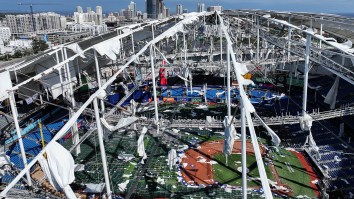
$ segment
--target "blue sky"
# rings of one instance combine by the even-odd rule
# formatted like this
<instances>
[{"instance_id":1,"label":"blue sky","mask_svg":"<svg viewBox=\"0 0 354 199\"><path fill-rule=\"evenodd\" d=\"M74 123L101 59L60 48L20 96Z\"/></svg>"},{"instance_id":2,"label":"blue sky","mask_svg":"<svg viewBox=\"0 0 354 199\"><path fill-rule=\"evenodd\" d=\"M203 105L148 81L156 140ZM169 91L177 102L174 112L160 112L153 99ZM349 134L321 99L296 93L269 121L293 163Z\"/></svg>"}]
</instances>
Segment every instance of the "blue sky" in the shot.
<instances>
[{"instance_id":1,"label":"blue sky","mask_svg":"<svg viewBox=\"0 0 354 199\"><path fill-rule=\"evenodd\" d=\"M354 0L164 0L166 6L170 8L172 13L175 12L176 4L181 4L190 11L195 11L197 7L197 2L204 2L206 6L215 5L222 5L226 9L265 9L270 10L293 11L323 12L332 13L354 13ZM29 11L29 7L25 6L19 6L16 4L21 2L26 3L54 3L58 5L38 5L34 7L34 11L74 11L76 6L80 5L84 8L90 5L93 9L97 5L101 5L104 12L118 11L124 8L129 4L130 0L22 0L0 0L0 11L20 11L24 12ZM144 0L135 0L139 9L144 11Z\"/></svg>"}]
</instances>

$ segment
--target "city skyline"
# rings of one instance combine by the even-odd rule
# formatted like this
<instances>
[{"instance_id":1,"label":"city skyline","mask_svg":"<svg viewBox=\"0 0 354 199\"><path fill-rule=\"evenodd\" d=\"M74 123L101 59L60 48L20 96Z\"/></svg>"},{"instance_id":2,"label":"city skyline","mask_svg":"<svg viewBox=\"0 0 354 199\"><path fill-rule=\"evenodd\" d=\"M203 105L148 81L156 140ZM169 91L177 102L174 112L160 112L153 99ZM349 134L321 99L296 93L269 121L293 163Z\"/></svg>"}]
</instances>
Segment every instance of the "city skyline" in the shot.
<instances>
[{"instance_id":1,"label":"city skyline","mask_svg":"<svg viewBox=\"0 0 354 199\"><path fill-rule=\"evenodd\" d=\"M281 0L203 0L205 1L197 0L165 0L165 6L175 13L176 4L182 4L184 8L188 9L191 12L197 11L198 3L204 3L206 7L214 5L221 5L225 9L257 9L274 10L287 11L310 12L346 13L354 13L352 9L354 6L354 1L348 0L299 0L295 1ZM126 8L132 0L71 0L73 1L63 3L59 0L51 0L50 3L54 5L42 5L34 6L34 11L37 12L49 11L64 12L74 12L77 5L84 8L99 5L103 7L103 12L105 13L119 11ZM0 0L2 7L0 10L2 12L29 12L29 7L16 5L21 2L24 3L43 3L43 0L19 1ZM145 11L145 0L136 0L137 10Z\"/></svg>"}]
</instances>

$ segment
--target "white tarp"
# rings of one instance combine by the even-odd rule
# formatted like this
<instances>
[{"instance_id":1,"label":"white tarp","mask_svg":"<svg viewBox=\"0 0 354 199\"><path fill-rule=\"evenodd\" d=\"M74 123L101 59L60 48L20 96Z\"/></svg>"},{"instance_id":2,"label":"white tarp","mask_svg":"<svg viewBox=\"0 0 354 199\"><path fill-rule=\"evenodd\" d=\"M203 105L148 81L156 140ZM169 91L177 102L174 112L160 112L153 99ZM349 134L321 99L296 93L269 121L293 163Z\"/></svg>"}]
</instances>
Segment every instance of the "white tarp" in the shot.
<instances>
[{"instance_id":1,"label":"white tarp","mask_svg":"<svg viewBox=\"0 0 354 199\"><path fill-rule=\"evenodd\" d=\"M5 154L7 153L1 153L0 156L0 167L3 167L5 165L11 165L12 164L10 160L10 157Z\"/></svg>"},{"instance_id":2,"label":"white tarp","mask_svg":"<svg viewBox=\"0 0 354 199\"><path fill-rule=\"evenodd\" d=\"M117 36L113 38L97 44L92 47L102 56L106 55L109 58L114 61L118 58L117 57L116 55L120 53L121 43L120 41L121 37L122 36Z\"/></svg>"},{"instance_id":3,"label":"white tarp","mask_svg":"<svg viewBox=\"0 0 354 199\"><path fill-rule=\"evenodd\" d=\"M47 146L47 161L42 155L39 161L42 169L46 175L51 185L58 191L64 191L67 198L72 199L76 198L75 194L69 185L75 180L74 171L75 167L74 160L70 152L57 142L53 142L52 144Z\"/></svg>"},{"instance_id":4,"label":"white tarp","mask_svg":"<svg viewBox=\"0 0 354 199\"><path fill-rule=\"evenodd\" d=\"M309 141L308 139L309 142L308 143L310 147L315 148L316 146L316 144L312 135L312 133L310 130L309 137Z\"/></svg>"},{"instance_id":5,"label":"white tarp","mask_svg":"<svg viewBox=\"0 0 354 199\"><path fill-rule=\"evenodd\" d=\"M123 160L125 162L129 162L135 158L136 157L132 154L129 154L123 153L119 155L118 154L118 159L121 160Z\"/></svg>"},{"instance_id":6,"label":"white tarp","mask_svg":"<svg viewBox=\"0 0 354 199\"><path fill-rule=\"evenodd\" d=\"M43 157L43 155L40 155L38 161L41 167L41 168L45 174L47 178L47 179L51 185L52 185L54 189L58 191L58 185L54 183L53 179L52 178L51 171L50 171L48 163L46 158Z\"/></svg>"},{"instance_id":7,"label":"white tarp","mask_svg":"<svg viewBox=\"0 0 354 199\"><path fill-rule=\"evenodd\" d=\"M0 154L0 178L1 178L5 175L7 170L10 169L10 165L12 165L11 160L10 162L10 158L11 157L7 156L4 152Z\"/></svg>"},{"instance_id":8,"label":"white tarp","mask_svg":"<svg viewBox=\"0 0 354 199\"><path fill-rule=\"evenodd\" d=\"M185 76L186 79L190 78L189 79L189 81L188 81L190 84L190 88L192 91L192 82L193 76L192 78L192 73L188 68L188 76ZM187 82L186 83L187 85Z\"/></svg>"},{"instance_id":9,"label":"white tarp","mask_svg":"<svg viewBox=\"0 0 354 199\"><path fill-rule=\"evenodd\" d=\"M232 154L232 153L234 142L237 136L236 134L236 130L233 124L229 124L231 123L232 116L231 118L229 118L226 116L224 120L224 128L225 126L224 135L224 143L223 152L226 156Z\"/></svg>"},{"instance_id":10,"label":"white tarp","mask_svg":"<svg viewBox=\"0 0 354 199\"><path fill-rule=\"evenodd\" d=\"M126 180L126 181L119 184L118 185L119 190L122 192L124 192L126 190L126 186L128 185L130 180Z\"/></svg>"},{"instance_id":11,"label":"white tarp","mask_svg":"<svg viewBox=\"0 0 354 199\"><path fill-rule=\"evenodd\" d=\"M277 134L266 124L264 122L261 118L256 112L255 114L256 116L260 121L265 129L267 130L268 134L269 135L271 136L273 144L278 147L281 141Z\"/></svg>"},{"instance_id":12,"label":"white tarp","mask_svg":"<svg viewBox=\"0 0 354 199\"><path fill-rule=\"evenodd\" d=\"M129 117L125 118L121 118L116 126L109 125L105 119L103 118L101 118L101 121L104 126L110 131L115 131L119 129L130 125L139 119L140 118L134 117Z\"/></svg>"},{"instance_id":13,"label":"white tarp","mask_svg":"<svg viewBox=\"0 0 354 199\"><path fill-rule=\"evenodd\" d=\"M132 116L135 116L136 112L137 104L133 98L130 102L130 107L132 114Z\"/></svg>"},{"instance_id":14,"label":"white tarp","mask_svg":"<svg viewBox=\"0 0 354 199\"><path fill-rule=\"evenodd\" d=\"M87 183L89 184L85 184L86 186L85 190L82 192L89 193L102 193L105 187L105 183L101 183L97 184Z\"/></svg>"},{"instance_id":15,"label":"white tarp","mask_svg":"<svg viewBox=\"0 0 354 199\"><path fill-rule=\"evenodd\" d=\"M176 164L177 158L177 153L175 149L171 149L168 154L168 165L170 170L172 170L173 166L177 165Z\"/></svg>"},{"instance_id":16,"label":"white tarp","mask_svg":"<svg viewBox=\"0 0 354 199\"><path fill-rule=\"evenodd\" d=\"M319 147L317 147L316 142L315 142L313 137L312 134L311 129L309 133L309 134L306 139L305 144L306 145L310 146L309 147L310 152L315 154L315 157L318 161L321 157L321 156L319 152Z\"/></svg>"},{"instance_id":17,"label":"white tarp","mask_svg":"<svg viewBox=\"0 0 354 199\"><path fill-rule=\"evenodd\" d=\"M206 123L212 123L213 121L212 117L210 116L206 116Z\"/></svg>"},{"instance_id":18,"label":"white tarp","mask_svg":"<svg viewBox=\"0 0 354 199\"><path fill-rule=\"evenodd\" d=\"M5 71L1 73L0 74L0 81L1 79L0 88L0 101L2 101L8 98L9 97L8 94L7 90L11 89L12 88L12 84L10 75L9 71Z\"/></svg>"},{"instance_id":19,"label":"white tarp","mask_svg":"<svg viewBox=\"0 0 354 199\"><path fill-rule=\"evenodd\" d=\"M265 14L267 15L263 15L262 17L267 18L271 18L271 15L269 14Z\"/></svg>"},{"instance_id":20,"label":"white tarp","mask_svg":"<svg viewBox=\"0 0 354 199\"><path fill-rule=\"evenodd\" d=\"M299 121L301 129L304 131L308 131L310 130L312 126L313 118L309 115L305 113L305 115L301 117L299 117Z\"/></svg>"},{"instance_id":21,"label":"white tarp","mask_svg":"<svg viewBox=\"0 0 354 199\"><path fill-rule=\"evenodd\" d=\"M148 129L144 126L141 132L141 134L138 139L137 144L138 145L137 150L139 156L143 158L142 159L141 163L144 164L144 161L147 157L145 150L144 141L144 135L146 134L147 130Z\"/></svg>"},{"instance_id":22,"label":"white tarp","mask_svg":"<svg viewBox=\"0 0 354 199\"><path fill-rule=\"evenodd\" d=\"M129 88L126 86L128 85L126 85L122 82L118 83L123 87L125 95L128 95L129 93Z\"/></svg>"},{"instance_id":23,"label":"white tarp","mask_svg":"<svg viewBox=\"0 0 354 199\"><path fill-rule=\"evenodd\" d=\"M250 71L247 68L246 64L244 63L238 63L238 61L234 67L235 67L235 68L241 76L240 81L237 83L241 84L240 83L246 86L247 85L254 84L253 81L243 78L242 74L243 75L244 75L248 73Z\"/></svg>"},{"instance_id":24,"label":"white tarp","mask_svg":"<svg viewBox=\"0 0 354 199\"><path fill-rule=\"evenodd\" d=\"M327 95L326 96L324 102L330 105L330 109L334 109L335 107L336 100L338 92L339 82L339 76L337 76L334 83L331 88Z\"/></svg>"},{"instance_id":25,"label":"white tarp","mask_svg":"<svg viewBox=\"0 0 354 199\"><path fill-rule=\"evenodd\" d=\"M74 44L70 44L66 46L66 47L74 52L74 53L79 54L80 54L81 59L82 58L86 58L84 54L82 53L83 51L80 46L76 43L72 43Z\"/></svg>"}]
</instances>

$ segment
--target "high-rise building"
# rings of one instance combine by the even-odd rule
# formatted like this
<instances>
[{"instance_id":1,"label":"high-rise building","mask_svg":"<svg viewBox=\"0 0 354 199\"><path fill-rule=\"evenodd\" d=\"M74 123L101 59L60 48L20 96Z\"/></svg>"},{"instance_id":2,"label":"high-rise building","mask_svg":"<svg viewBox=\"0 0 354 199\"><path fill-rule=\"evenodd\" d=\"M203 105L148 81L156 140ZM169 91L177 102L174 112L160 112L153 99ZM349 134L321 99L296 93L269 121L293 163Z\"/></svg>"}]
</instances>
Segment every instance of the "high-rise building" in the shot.
<instances>
[{"instance_id":1,"label":"high-rise building","mask_svg":"<svg viewBox=\"0 0 354 199\"><path fill-rule=\"evenodd\" d=\"M188 9L183 9L183 13L188 13Z\"/></svg>"},{"instance_id":2,"label":"high-rise building","mask_svg":"<svg viewBox=\"0 0 354 199\"><path fill-rule=\"evenodd\" d=\"M176 13L177 15L181 15L183 11L181 3L180 5L179 3L176 7Z\"/></svg>"},{"instance_id":3,"label":"high-rise building","mask_svg":"<svg viewBox=\"0 0 354 199\"><path fill-rule=\"evenodd\" d=\"M126 18L124 19L131 20L129 19L133 18L133 11L132 10L128 8L129 9L127 9L123 11L123 16Z\"/></svg>"},{"instance_id":4,"label":"high-rise building","mask_svg":"<svg viewBox=\"0 0 354 199\"><path fill-rule=\"evenodd\" d=\"M37 33L43 32L43 33L47 32L56 31L64 29L63 25L65 25L66 24L61 21L63 20L62 16L56 13L50 12L46 13L39 13L33 14L34 23L33 22L30 14L18 15L7 15L5 16L7 24L13 34L24 34L33 33L34 29L33 25L35 23L35 28Z\"/></svg>"},{"instance_id":5,"label":"high-rise building","mask_svg":"<svg viewBox=\"0 0 354 199\"><path fill-rule=\"evenodd\" d=\"M222 12L222 6L211 6L207 8L208 13L209 12L213 12L217 11L218 12Z\"/></svg>"},{"instance_id":6,"label":"high-rise building","mask_svg":"<svg viewBox=\"0 0 354 199\"><path fill-rule=\"evenodd\" d=\"M147 19L148 17L147 13L144 13L143 15L143 19Z\"/></svg>"},{"instance_id":7,"label":"high-rise building","mask_svg":"<svg viewBox=\"0 0 354 199\"><path fill-rule=\"evenodd\" d=\"M98 20L98 25L101 25L103 22L103 14L102 7L100 6L96 6L96 12Z\"/></svg>"},{"instance_id":8,"label":"high-rise building","mask_svg":"<svg viewBox=\"0 0 354 199\"><path fill-rule=\"evenodd\" d=\"M157 12L157 16L162 16L164 9L165 5L164 7L164 3L163 0L157 0L157 10L156 8Z\"/></svg>"},{"instance_id":9,"label":"high-rise building","mask_svg":"<svg viewBox=\"0 0 354 199\"><path fill-rule=\"evenodd\" d=\"M156 6L157 0L147 0L146 2L146 6L148 18L157 18L156 15L157 11L156 13Z\"/></svg>"},{"instance_id":10,"label":"high-rise building","mask_svg":"<svg viewBox=\"0 0 354 199\"><path fill-rule=\"evenodd\" d=\"M133 13L133 15L131 16L136 17L136 10L137 12L136 7L136 3L132 1L131 1L128 7L129 7L130 11L131 9Z\"/></svg>"},{"instance_id":11,"label":"high-rise building","mask_svg":"<svg viewBox=\"0 0 354 199\"><path fill-rule=\"evenodd\" d=\"M164 17L169 17L170 16L170 12L169 8L164 7L164 13L163 11Z\"/></svg>"},{"instance_id":12,"label":"high-rise building","mask_svg":"<svg viewBox=\"0 0 354 199\"><path fill-rule=\"evenodd\" d=\"M83 10L81 6L77 6L76 8L76 12L81 13L83 13Z\"/></svg>"},{"instance_id":13,"label":"high-rise building","mask_svg":"<svg viewBox=\"0 0 354 199\"><path fill-rule=\"evenodd\" d=\"M113 22L117 21L117 17L115 16L114 15L112 12L108 14L107 21L109 22Z\"/></svg>"},{"instance_id":14,"label":"high-rise building","mask_svg":"<svg viewBox=\"0 0 354 199\"><path fill-rule=\"evenodd\" d=\"M164 5L163 0L147 0L146 3L146 7L148 18L158 18L161 14L162 16Z\"/></svg>"},{"instance_id":15,"label":"high-rise building","mask_svg":"<svg viewBox=\"0 0 354 199\"><path fill-rule=\"evenodd\" d=\"M139 19L143 19L143 15L142 11L138 10L136 12L136 17Z\"/></svg>"},{"instance_id":16,"label":"high-rise building","mask_svg":"<svg viewBox=\"0 0 354 199\"><path fill-rule=\"evenodd\" d=\"M67 22L67 20L65 16L61 16L60 19L61 27L62 29L66 28Z\"/></svg>"},{"instance_id":17,"label":"high-rise building","mask_svg":"<svg viewBox=\"0 0 354 199\"><path fill-rule=\"evenodd\" d=\"M100 6L96 6L96 12L91 11L91 7L87 7L87 13L74 12L74 19L76 24L86 24L97 25L101 25L103 22L103 14L102 7Z\"/></svg>"},{"instance_id":18,"label":"high-rise building","mask_svg":"<svg viewBox=\"0 0 354 199\"><path fill-rule=\"evenodd\" d=\"M205 10L205 4L203 3L198 3L198 7L197 11L200 12L204 12Z\"/></svg>"}]
</instances>

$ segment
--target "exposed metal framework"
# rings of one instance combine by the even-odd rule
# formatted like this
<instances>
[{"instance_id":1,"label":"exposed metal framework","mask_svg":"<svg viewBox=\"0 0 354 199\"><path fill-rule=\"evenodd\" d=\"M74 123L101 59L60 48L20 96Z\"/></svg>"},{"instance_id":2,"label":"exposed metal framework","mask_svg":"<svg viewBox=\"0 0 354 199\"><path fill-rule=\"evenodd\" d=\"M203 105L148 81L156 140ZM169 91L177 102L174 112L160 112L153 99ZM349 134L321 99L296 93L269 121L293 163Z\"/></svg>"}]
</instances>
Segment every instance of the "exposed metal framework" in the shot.
<instances>
[{"instance_id":1,"label":"exposed metal framework","mask_svg":"<svg viewBox=\"0 0 354 199\"><path fill-rule=\"evenodd\" d=\"M273 198L266 173L254 127L263 124L259 119L251 118L255 111L245 92L246 81L243 77L245 65L253 65L278 62L267 57L262 61L262 54L261 39L287 52L285 63L301 59L305 60L302 116L306 116L307 106L308 73L311 69L310 63L317 63L354 85L354 67L337 62L325 54L331 52L323 47L324 44L340 51L340 53L334 54L353 59L353 54L335 46L323 39L308 31L302 30L298 27L289 23L265 17L258 14L244 11L224 15L217 13L193 13L169 19L128 26L116 29L113 36L102 41L81 49L79 44L72 44L64 45L28 62L15 64L5 69L15 73L46 57L55 57L55 64L34 76L27 79L9 89L9 98L17 136L21 151L23 162L25 167L16 177L0 194L1 197L6 197L10 189L26 174L28 186L32 186L29 170L46 152L49 146L60 139L72 129L74 141L70 151L80 154L80 144L96 130L98 135L107 197L112 198L111 185L103 137L102 118L116 120L123 117L119 112L121 106L139 87L146 76L151 75L153 89L154 113L154 120L143 119L142 124L154 124L158 135L161 128L198 127L202 124L206 127L218 128L222 127L222 121L215 121L209 124L198 120L177 120L170 122L159 117L156 76L156 70L161 67L159 60L176 59L175 63L170 66L188 69L193 65L210 70L212 64L216 69L226 73L227 79L227 117L232 119L231 106L231 79L237 80L239 84L241 116L240 120L233 120L229 123L241 128L242 150L242 190L243 198L247 198L246 151L246 126L250 133L264 192L266 198ZM21 136L14 92L34 81L40 81L44 78L58 72L62 95L69 99L70 118L54 137L32 161L28 163L26 157ZM93 60L97 86L97 90L82 104L76 103L74 95L74 82L71 74L72 64L81 59ZM106 89L120 76L126 73L130 65L143 63L146 67L145 77L140 80L133 81L135 86L126 92L126 96L114 107L110 109L105 106ZM189 48L189 42L195 39L195 31L198 26L205 25L205 17L213 18L215 23L210 26L207 53L200 49L194 51ZM353 107L343 107L337 110L308 114L316 120L320 120L354 114ZM96 121L96 127L79 138L76 121L83 114L91 115ZM266 124L271 125L290 124L299 123L299 116L286 115L278 118L263 118ZM270 22L275 22L287 27L288 31L287 39L275 37L264 24ZM99 59L112 61L118 70L103 82ZM243 51L250 48L252 34L255 38L256 55L254 61L252 52L249 60L242 59ZM103 50L98 48L99 44L118 43L119 49L112 50L114 54L102 53ZM253 26L248 33L239 27L224 19L233 19L240 20ZM138 33L147 29L151 30L151 37L146 38L142 44L137 41ZM296 30L306 35L306 45L292 39ZM159 46L164 45L176 46L173 53L163 52ZM238 36L247 35L249 40L248 46L242 46L242 40L238 43ZM208 66L193 60L195 56L206 58ZM319 47L310 44L313 37L321 42ZM213 38L220 38L220 45L214 46ZM192 82L186 75L185 82L190 81L190 91L192 92ZM214 61L214 56L220 55L220 60ZM188 31L193 31L193 35L187 35ZM163 26L167 23L173 24L169 26ZM93 110L88 106L93 105ZM111 56L116 58L111 60ZM68 88L66 93L63 91Z\"/></svg>"}]
</instances>

